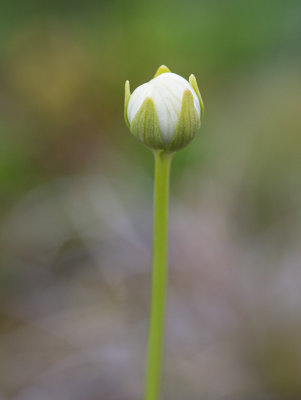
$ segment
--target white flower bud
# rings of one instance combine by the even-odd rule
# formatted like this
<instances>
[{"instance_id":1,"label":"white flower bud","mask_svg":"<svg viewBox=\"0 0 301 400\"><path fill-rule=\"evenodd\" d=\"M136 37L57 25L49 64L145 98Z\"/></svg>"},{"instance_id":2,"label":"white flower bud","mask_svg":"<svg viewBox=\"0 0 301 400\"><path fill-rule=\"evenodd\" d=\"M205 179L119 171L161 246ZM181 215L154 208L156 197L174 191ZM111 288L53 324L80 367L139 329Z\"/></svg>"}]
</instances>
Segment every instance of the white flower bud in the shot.
<instances>
[{"instance_id":1,"label":"white flower bud","mask_svg":"<svg viewBox=\"0 0 301 400\"><path fill-rule=\"evenodd\" d=\"M132 133L145 144L154 149L159 149L173 151L177 150L183 147L194 137L200 126L200 122L203 114L203 104L194 75L190 75L189 82L177 74L171 73L167 67L161 66L152 80L138 87L131 96L128 81L126 82L125 93L125 119Z\"/></svg>"}]
</instances>

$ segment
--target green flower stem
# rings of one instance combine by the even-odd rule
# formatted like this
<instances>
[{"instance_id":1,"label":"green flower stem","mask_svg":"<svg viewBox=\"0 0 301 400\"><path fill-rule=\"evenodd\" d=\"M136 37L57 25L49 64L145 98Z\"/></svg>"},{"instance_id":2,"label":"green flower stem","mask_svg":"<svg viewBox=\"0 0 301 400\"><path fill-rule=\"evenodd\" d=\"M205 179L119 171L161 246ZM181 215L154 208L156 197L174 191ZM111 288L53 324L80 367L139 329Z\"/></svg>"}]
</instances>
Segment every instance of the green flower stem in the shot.
<instances>
[{"instance_id":1,"label":"green flower stem","mask_svg":"<svg viewBox=\"0 0 301 400\"><path fill-rule=\"evenodd\" d=\"M154 201L154 216L153 239L153 260L151 305L149 331L145 393L145 400L158 400L160 391L161 372L164 332L165 308L167 276L168 228L168 211L169 189L169 176L172 153L167 153L163 151L154 151L155 161Z\"/></svg>"}]
</instances>

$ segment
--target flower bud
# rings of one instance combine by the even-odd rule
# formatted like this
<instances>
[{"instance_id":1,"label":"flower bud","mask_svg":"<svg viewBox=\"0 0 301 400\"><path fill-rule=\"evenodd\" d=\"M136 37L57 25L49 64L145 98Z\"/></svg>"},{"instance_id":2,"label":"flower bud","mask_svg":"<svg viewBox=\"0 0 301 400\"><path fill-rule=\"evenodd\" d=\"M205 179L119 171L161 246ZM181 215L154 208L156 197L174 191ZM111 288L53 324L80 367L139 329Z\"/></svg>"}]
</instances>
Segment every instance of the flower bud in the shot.
<instances>
[{"instance_id":1,"label":"flower bud","mask_svg":"<svg viewBox=\"0 0 301 400\"><path fill-rule=\"evenodd\" d=\"M130 91L129 81L126 81L125 88L125 108L124 112L125 120L132 134L149 147L153 149L171 151L175 151L187 145L193 138L200 127L204 107L195 77L192 74L189 78L189 82L180 76L171 72L166 66L161 66L152 80L140 86L131 94Z\"/></svg>"}]
</instances>

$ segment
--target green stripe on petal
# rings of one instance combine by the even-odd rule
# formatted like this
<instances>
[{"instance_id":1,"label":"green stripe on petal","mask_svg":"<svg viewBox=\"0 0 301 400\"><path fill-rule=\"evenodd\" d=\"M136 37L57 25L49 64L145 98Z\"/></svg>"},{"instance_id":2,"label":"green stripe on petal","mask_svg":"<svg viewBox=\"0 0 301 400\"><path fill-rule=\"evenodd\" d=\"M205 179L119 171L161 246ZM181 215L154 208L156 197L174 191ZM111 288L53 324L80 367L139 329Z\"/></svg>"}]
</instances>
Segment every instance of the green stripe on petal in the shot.
<instances>
[{"instance_id":1,"label":"green stripe on petal","mask_svg":"<svg viewBox=\"0 0 301 400\"><path fill-rule=\"evenodd\" d=\"M194 137L200 127L200 118L196 109L195 109L193 96L190 90L186 89L184 92L183 97L181 110L178 122L176 128L174 138L170 146L169 145L169 150L174 151L179 149L187 145Z\"/></svg>"},{"instance_id":2,"label":"green stripe on petal","mask_svg":"<svg viewBox=\"0 0 301 400\"><path fill-rule=\"evenodd\" d=\"M155 107L153 100L149 97L147 97L142 104L140 108L136 114L130 126L131 133L143 143L150 147L154 149L163 149L164 147L163 143L161 139L159 126L158 119Z\"/></svg>"}]
</instances>

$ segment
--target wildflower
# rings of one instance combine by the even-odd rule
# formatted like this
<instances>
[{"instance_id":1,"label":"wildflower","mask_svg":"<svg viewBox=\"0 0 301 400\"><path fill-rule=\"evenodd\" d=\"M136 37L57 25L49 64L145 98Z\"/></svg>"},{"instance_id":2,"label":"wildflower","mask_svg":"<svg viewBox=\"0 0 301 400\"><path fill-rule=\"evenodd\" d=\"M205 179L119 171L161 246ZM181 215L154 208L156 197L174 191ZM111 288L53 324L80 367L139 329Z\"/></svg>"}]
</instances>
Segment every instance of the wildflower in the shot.
<instances>
[{"instance_id":1,"label":"wildflower","mask_svg":"<svg viewBox=\"0 0 301 400\"><path fill-rule=\"evenodd\" d=\"M185 146L193 139L200 127L204 108L201 96L194 75L190 75L189 81L178 75L172 72L165 66L161 66L158 70L153 79L148 82L140 85L131 95L129 81L125 82L125 108L124 112L125 120L132 134L136 137L143 143L152 149L173 152L180 149Z\"/></svg>"}]
</instances>

